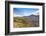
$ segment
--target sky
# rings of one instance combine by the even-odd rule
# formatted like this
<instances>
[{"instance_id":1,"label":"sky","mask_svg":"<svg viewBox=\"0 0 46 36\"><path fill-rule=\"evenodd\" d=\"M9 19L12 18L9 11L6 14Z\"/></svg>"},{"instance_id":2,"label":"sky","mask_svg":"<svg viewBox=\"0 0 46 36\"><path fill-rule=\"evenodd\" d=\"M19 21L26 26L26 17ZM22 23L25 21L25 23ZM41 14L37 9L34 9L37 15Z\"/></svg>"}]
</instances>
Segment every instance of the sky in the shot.
<instances>
[{"instance_id":1,"label":"sky","mask_svg":"<svg viewBox=\"0 0 46 36\"><path fill-rule=\"evenodd\" d=\"M36 8L13 8L13 16L16 17L28 16L39 12L37 11L40 9Z\"/></svg>"}]
</instances>

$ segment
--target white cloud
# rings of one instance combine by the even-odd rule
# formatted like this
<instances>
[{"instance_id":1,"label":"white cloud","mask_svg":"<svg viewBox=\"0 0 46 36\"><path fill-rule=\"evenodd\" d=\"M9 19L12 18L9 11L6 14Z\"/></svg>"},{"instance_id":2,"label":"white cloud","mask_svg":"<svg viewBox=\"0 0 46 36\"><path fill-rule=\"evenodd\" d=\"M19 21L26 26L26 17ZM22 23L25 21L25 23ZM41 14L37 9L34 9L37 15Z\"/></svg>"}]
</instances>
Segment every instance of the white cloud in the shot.
<instances>
[{"instance_id":1,"label":"white cloud","mask_svg":"<svg viewBox=\"0 0 46 36\"><path fill-rule=\"evenodd\" d=\"M14 14L13 17L24 17L22 15L18 15Z\"/></svg>"},{"instance_id":2,"label":"white cloud","mask_svg":"<svg viewBox=\"0 0 46 36\"><path fill-rule=\"evenodd\" d=\"M33 13L33 15L39 15L39 14L38 10L37 12Z\"/></svg>"}]
</instances>

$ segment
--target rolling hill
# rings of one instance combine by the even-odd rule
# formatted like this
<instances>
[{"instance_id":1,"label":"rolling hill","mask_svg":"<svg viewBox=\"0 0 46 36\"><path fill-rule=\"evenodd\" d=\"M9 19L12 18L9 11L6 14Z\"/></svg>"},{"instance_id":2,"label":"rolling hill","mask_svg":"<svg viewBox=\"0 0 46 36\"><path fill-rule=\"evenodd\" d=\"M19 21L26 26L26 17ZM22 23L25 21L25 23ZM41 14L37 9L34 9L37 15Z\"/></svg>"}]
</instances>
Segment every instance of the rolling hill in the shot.
<instances>
[{"instance_id":1,"label":"rolling hill","mask_svg":"<svg viewBox=\"0 0 46 36\"><path fill-rule=\"evenodd\" d=\"M24 27L38 27L39 25L39 15L33 15L35 14L27 16L19 17L14 17L14 27L19 27L17 28Z\"/></svg>"}]
</instances>

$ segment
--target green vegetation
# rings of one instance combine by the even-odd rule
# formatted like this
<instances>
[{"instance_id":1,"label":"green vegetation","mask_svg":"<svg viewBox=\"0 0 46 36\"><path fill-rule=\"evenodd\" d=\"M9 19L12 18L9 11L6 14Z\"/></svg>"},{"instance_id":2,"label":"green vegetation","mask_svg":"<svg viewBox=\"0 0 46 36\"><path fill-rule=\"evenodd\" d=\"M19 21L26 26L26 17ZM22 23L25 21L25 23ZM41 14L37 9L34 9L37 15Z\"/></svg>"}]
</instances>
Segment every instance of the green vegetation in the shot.
<instances>
[{"instance_id":1,"label":"green vegetation","mask_svg":"<svg viewBox=\"0 0 46 36\"><path fill-rule=\"evenodd\" d=\"M31 27L32 26L31 22L30 24L26 21L30 20L28 18L20 17L14 17L14 21L13 19L14 23L14 27L18 28L27 27Z\"/></svg>"}]
</instances>

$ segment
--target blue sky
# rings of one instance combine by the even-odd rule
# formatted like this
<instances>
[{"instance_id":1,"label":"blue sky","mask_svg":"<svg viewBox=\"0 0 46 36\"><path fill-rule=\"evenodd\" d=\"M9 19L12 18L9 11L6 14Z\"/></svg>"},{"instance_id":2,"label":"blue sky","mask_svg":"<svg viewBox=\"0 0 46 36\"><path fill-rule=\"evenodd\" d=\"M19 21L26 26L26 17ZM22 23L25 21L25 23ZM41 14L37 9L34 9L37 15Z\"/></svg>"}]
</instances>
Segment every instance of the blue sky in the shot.
<instances>
[{"instance_id":1,"label":"blue sky","mask_svg":"<svg viewBox=\"0 0 46 36\"><path fill-rule=\"evenodd\" d=\"M20 16L20 17L23 16L28 16L34 14L32 13L37 13L39 9L37 8L13 8L13 16L17 16L15 17Z\"/></svg>"}]
</instances>

